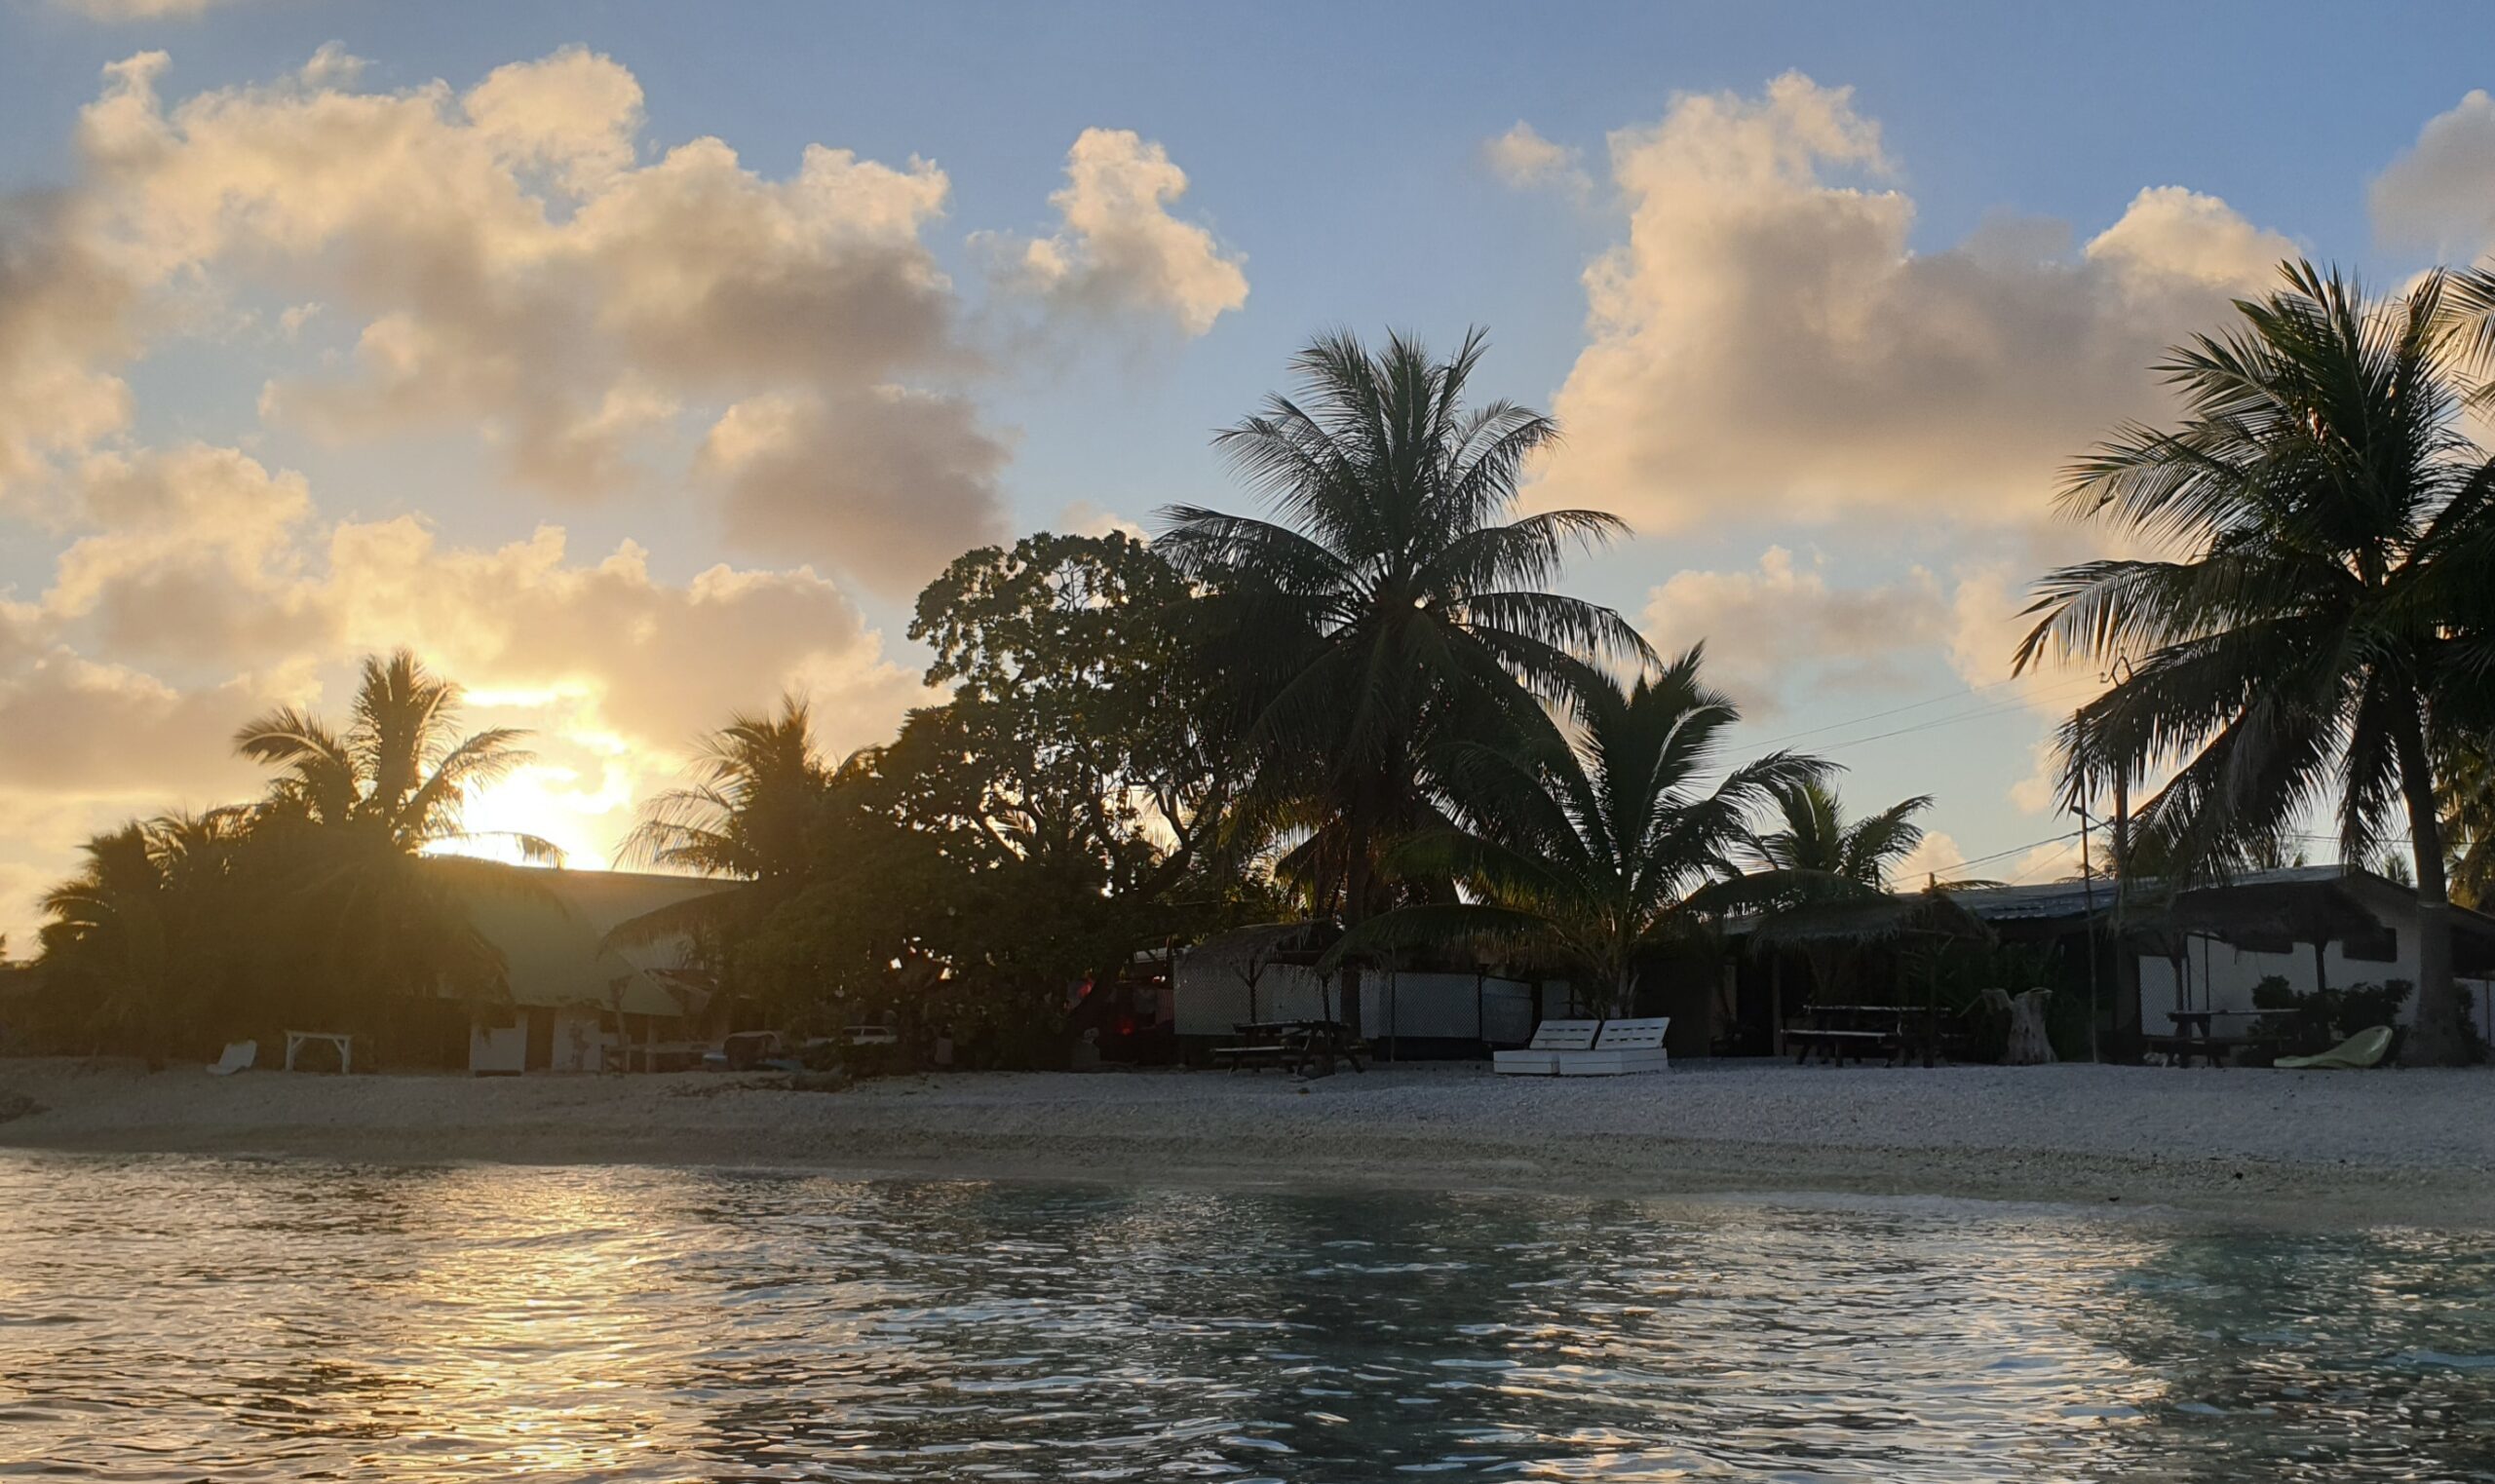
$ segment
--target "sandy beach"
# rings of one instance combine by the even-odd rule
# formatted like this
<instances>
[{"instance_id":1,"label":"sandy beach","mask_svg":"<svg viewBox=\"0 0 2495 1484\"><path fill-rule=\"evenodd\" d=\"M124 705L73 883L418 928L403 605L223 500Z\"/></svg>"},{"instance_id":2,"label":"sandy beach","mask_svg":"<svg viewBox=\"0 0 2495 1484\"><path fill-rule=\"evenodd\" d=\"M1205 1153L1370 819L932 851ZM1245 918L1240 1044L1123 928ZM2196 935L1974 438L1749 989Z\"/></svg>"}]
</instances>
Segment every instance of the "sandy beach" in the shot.
<instances>
[{"instance_id":1,"label":"sandy beach","mask_svg":"<svg viewBox=\"0 0 2495 1484\"><path fill-rule=\"evenodd\" d=\"M406 1163L591 1161L790 1166L954 1177L1551 1189L1631 1194L1824 1192L2160 1205L2292 1220L2495 1225L2495 1071L2345 1074L2101 1067L1837 1069L1756 1062L1694 1062L1658 1077L1566 1080L1499 1078L1473 1064L1386 1067L1301 1084L1282 1076L1156 1071L1085 1074L968 1074L880 1081L838 1092L793 1092L768 1079L704 1075L480 1080L448 1075L208 1077L186 1066L149 1075L133 1065L41 1060L0 1063L0 1111L37 1105L0 1124L0 1148L294 1157Z\"/></svg>"}]
</instances>

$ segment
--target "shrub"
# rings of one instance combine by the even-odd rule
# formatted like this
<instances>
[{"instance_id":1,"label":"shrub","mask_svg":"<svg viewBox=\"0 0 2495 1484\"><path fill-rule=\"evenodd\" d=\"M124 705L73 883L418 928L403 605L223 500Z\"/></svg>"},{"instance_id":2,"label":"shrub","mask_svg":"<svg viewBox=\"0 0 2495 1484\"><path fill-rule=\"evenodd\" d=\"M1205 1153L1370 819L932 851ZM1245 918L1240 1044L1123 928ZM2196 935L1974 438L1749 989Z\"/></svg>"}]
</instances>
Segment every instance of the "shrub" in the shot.
<instances>
[{"instance_id":1,"label":"shrub","mask_svg":"<svg viewBox=\"0 0 2495 1484\"><path fill-rule=\"evenodd\" d=\"M2271 1043L2289 1054L2309 1054L2321 1051L2364 1029L2379 1025L2398 1025L2399 1012L2413 992L2413 983L2399 979L2335 986L2317 992L2296 990L2282 976L2268 975L2252 988L2253 1006L2262 1012L2252 1023L2249 1034L2255 1041Z\"/></svg>"}]
</instances>

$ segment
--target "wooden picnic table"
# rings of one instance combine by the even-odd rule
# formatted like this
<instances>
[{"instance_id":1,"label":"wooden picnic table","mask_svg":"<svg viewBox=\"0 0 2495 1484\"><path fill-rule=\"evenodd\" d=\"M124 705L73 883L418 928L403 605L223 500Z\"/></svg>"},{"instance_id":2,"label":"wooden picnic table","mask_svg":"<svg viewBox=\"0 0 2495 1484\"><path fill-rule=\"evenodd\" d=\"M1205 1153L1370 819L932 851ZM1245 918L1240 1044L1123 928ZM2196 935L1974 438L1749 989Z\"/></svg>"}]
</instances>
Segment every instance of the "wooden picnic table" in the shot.
<instances>
[{"instance_id":1,"label":"wooden picnic table","mask_svg":"<svg viewBox=\"0 0 2495 1484\"><path fill-rule=\"evenodd\" d=\"M1240 1045L1214 1048L1210 1054L1215 1061L1227 1063L1231 1070L1253 1069L1270 1064L1305 1077L1312 1065L1329 1073L1336 1059L1348 1060L1355 1071L1365 1072L1362 1059L1369 1049L1365 1041L1354 1035L1346 1024L1329 1018L1234 1023L1234 1031L1243 1039Z\"/></svg>"},{"instance_id":2,"label":"wooden picnic table","mask_svg":"<svg viewBox=\"0 0 2495 1484\"><path fill-rule=\"evenodd\" d=\"M1840 1065L1849 1057L1860 1062L1867 1051L1883 1053L1892 1065L1900 1065L1928 1045L1938 1045L1938 1031L1934 1012L1924 1007L1894 1005L1811 1005L1800 1011L1805 1024L1785 1029L1786 1042L1797 1046L1796 1065L1805 1064L1816 1050L1825 1063Z\"/></svg>"},{"instance_id":3,"label":"wooden picnic table","mask_svg":"<svg viewBox=\"0 0 2495 1484\"><path fill-rule=\"evenodd\" d=\"M2193 1056L2198 1055L2212 1069L2222 1064L2221 1057L2253 1044L2249 1036L2222 1036L2215 1033L2212 1022L2221 1018L2251 1019L2258 1011L2222 1011L2204 1009L2169 1012L2168 1017L2174 1027L2170 1035L2143 1037L2143 1044L2147 1049L2163 1051L2174 1057L2175 1065L2188 1067Z\"/></svg>"}]
</instances>

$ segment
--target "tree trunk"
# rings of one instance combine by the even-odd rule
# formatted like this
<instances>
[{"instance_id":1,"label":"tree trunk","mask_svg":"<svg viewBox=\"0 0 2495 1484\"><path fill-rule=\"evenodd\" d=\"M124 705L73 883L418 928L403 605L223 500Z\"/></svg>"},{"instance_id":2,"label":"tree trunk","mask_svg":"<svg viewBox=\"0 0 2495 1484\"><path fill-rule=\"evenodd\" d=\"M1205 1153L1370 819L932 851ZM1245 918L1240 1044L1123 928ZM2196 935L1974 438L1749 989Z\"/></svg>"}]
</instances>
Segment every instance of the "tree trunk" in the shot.
<instances>
[{"instance_id":1,"label":"tree trunk","mask_svg":"<svg viewBox=\"0 0 2495 1484\"><path fill-rule=\"evenodd\" d=\"M2412 842L2418 911L2419 964L2416 1018L2401 1057L2404 1062L2422 1065L2460 1065L2471 1059L2451 961L2451 925L2445 866L2431 766L2425 746L2422 719L2415 710L2403 710L2397 722L2399 758Z\"/></svg>"},{"instance_id":2,"label":"tree trunk","mask_svg":"<svg viewBox=\"0 0 2495 1484\"><path fill-rule=\"evenodd\" d=\"M1351 834L1343 920L1347 932L1358 929L1365 921L1370 879L1366 832L1356 825ZM1341 1005L1339 1017L1352 1038L1362 1037L1361 970L1347 957L1341 970Z\"/></svg>"}]
</instances>

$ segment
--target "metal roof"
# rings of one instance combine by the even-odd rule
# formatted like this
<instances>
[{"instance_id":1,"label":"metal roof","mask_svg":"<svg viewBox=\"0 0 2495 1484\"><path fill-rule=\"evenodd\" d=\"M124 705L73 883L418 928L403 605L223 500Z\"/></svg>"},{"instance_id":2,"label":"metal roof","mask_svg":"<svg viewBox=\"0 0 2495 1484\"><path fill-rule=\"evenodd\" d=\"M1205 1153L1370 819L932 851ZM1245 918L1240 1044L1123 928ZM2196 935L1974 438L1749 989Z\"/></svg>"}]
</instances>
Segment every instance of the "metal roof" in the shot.
<instances>
[{"instance_id":1,"label":"metal roof","mask_svg":"<svg viewBox=\"0 0 2495 1484\"><path fill-rule=\"evenodd\" d=\"M583 1007L673 1017L698 1012L699 1005L686 1002L699 993L669 971L680 960L683 945L668 942L627 947L607 943L606 934L618 924L673 903L723 891L735 883L705 878L640 873L504 866L496 869L514 873L510 891L476 890L467 894L471 919L479 932L504 955L513 1004L524 1006Z\"/></svg>"}]
</instances>

